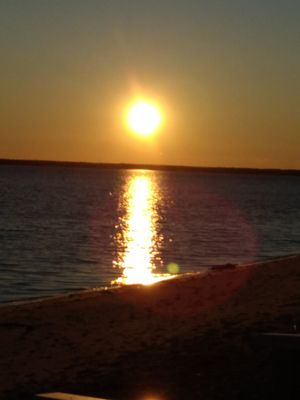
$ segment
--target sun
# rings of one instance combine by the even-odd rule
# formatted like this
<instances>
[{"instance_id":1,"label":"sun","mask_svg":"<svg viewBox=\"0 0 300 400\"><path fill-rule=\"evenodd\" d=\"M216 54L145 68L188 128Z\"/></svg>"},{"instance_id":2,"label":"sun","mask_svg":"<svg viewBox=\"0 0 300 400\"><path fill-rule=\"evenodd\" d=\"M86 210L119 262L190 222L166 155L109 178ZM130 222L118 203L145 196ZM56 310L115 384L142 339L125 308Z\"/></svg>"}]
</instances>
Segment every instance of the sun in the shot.
<instances>
[{"instance_id":1,"label":"sun","mask_svg":"<svg viewBox=\"0 0 300 400\"><path fill-rule=\"evenodd\" d=\"M141 100L135 102L129 108L127 116L127 122L129 127L137 134L141 136L148 136L154 133L159 127L161 123L162 118L161 113L158 107L147 101Z\"/></svg>"}]
</instances>

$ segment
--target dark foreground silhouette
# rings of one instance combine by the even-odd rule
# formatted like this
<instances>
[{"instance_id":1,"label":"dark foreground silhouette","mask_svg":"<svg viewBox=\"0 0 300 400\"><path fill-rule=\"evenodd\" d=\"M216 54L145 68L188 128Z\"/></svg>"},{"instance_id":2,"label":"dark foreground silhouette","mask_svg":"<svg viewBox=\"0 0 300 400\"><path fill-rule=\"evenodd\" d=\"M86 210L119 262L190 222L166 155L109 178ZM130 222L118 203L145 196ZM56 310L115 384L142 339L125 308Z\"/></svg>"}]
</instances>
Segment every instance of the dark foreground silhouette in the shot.
<instances>
[{"instance_id":1,"label":"dark foreground silhouette","mask_svg":"<svg viewBox=\"0 0 300 400\"><path fill-rule=\"evenodd\" d=\"M300 391L299 346L277 343L262 336L262 332L278 332L297 333L300 322L300 256L285 258L251 266L215 270L205 275L187 275L150 286L133 286L103 291L92 291L31 303L0 308L0 341L1 347L0 370L0 388L1 398L10 399L31 398L34 393L57 391L116 399L159 399L163 400L196 399L299 399Z\"/></svg>"}]
</instances>

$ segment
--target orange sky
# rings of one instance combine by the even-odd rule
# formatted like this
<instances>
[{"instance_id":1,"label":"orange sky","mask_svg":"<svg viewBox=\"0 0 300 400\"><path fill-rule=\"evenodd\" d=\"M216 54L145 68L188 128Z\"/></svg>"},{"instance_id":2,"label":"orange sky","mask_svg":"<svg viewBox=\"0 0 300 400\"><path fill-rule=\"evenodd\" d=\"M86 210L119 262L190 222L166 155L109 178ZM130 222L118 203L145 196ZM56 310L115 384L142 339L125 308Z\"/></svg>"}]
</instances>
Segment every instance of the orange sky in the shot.
<instances>
[{"instance_id":1,"label":"orange sky","mask_svg":"<svg viewBox=\"0 0 300 400\"><path fill-rule=\"evenodd\" d=\"M0 42L3 59L0 80L1 87L0 110L0 158L63 160L102 162L152 163L181 165L290 168L300 169L299 54L297 47L300 38L297 17L300 10L299 5L292 1L254 1L250 4L231 0L222 5L214 1L209 4L191 1L134 1L97 2L93 0L65 2L28 0L0 3ZM160 104L165 116L164 128L150 141L130 134L124 125L122 117L123 110L137 93L153 98Z\"/></svg>"}]
</instances>

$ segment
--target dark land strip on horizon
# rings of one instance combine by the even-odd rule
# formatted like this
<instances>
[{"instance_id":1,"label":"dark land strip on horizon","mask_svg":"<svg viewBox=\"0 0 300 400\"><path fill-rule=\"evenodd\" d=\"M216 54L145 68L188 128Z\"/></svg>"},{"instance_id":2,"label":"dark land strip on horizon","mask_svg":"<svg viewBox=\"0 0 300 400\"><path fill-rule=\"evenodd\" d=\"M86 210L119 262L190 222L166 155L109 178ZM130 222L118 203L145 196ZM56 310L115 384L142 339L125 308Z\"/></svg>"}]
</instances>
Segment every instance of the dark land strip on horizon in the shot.
<instances>
[{"instance_id":1,"label":"dark land strip on horizon","mask_svg":"<svg viewBox=\"0 0 300 400\"><path fill-rule=\"evenodd\" d=\"M161 165L157 164L145 164L123 163L101 163L87 162L65 161L35 160L9 159L2 159L0 161L0 165L27 166L67 167L88 168L115 169L138 169L155 170L178 171L213 173L240 174L267 175L287 175L300 176L300 170L296 169L275 169L270 168L266 169L261 168L233 167L216 167L194 166Z\"/></svg>"}]
</instances>

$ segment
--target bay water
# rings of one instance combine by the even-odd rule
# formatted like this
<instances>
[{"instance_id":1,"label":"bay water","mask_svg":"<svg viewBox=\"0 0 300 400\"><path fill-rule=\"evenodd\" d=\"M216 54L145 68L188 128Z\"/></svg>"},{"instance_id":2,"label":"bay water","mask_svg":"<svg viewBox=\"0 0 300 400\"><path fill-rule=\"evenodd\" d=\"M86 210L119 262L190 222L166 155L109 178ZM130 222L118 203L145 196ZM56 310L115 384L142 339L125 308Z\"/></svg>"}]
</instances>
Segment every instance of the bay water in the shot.
<instances>
[{"instance_id":1,"label":"bay water","mask_svg":"<svg viewBox=\"0 0 300 400\"><path fill-rule=\"evenodd\" d=\"M44 297L89 288L100 288L116 284L151 283L175 274L203 271L210 267L228 263L239 264L259 261L281 256L300 253L300 177L291 175L210 173L197 170L193 171L181 170L172 171L69 167L65 166L30 166L0 165L0 302L5 303L13 301Z\"/></svg>"}]
</instances>

